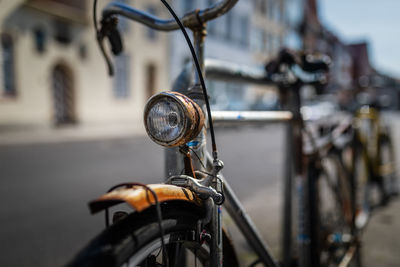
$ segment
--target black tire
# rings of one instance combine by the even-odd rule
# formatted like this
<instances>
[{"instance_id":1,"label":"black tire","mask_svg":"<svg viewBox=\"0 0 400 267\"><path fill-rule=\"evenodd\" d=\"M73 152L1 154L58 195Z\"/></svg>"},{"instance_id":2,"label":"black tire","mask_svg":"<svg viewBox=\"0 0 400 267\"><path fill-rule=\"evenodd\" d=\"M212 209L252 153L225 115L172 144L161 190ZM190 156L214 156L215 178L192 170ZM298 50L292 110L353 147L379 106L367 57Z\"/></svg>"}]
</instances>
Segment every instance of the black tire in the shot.
<instances>
[{"instance_id":1,"label":"black tire","mask_svg":"<svg viewBox=\"0 0 400 267\"><path fill-rule=\"evenodd\" d=\"M156 264L162 262L162 254L160 234L155 209L152 207L140 213L133 213L104 230L101 234L92 240L67 266L94 266L98 267L107 266L162 266ZM190 203L183 202L161 203L162 213L162 224L164 231L164 239L168 252L169 266L194 266L195 258L197 262L197 266L209 266L209 250L207 242L200 242L198 232L198 222L204 215L204 210ZM230 255L226 257L227 263L224 262L224 266L236 266L226 264L235 264L236 255ZM234 253L234 249L227 247L226 252ZM229 242L225 242L224 246L229 246Z\"/></svg>"},{"instance_id":2,"label":"black tire","mask_svg":"<svg viewBox=\"0 0 400 267\"><path fill-rule=\"evenodd\" d=\"M350 266L360 266L359 245L352 241L355 234L354 219L354 209L350 176L346 171L338 153L331 153L321 160L321 169L317 178L310 181L315 183L311 188L310 194L315 194L313 198L314 203L310 203L311 207L314 211L311 215L311 224L313 229L311 229L311 248L315 251L312 251L312 266L337 266L346 260L346 256L349 255L349 251L354 252L351 258Z\"/></svg>"}]
</instances>

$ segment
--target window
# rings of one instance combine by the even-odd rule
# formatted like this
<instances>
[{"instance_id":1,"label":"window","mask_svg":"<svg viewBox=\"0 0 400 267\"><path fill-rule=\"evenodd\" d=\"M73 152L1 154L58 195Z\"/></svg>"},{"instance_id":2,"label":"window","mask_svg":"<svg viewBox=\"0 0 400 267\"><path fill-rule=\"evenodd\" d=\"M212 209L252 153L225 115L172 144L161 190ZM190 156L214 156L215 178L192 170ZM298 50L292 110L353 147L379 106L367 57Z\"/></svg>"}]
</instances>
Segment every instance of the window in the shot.
<instances>
[{"instance_id":1,"label":"window","mask_svg":"<svg viewBox=\"0 0 400 267\"><path fill-rule=\"evenodd\" d=\"M270 40L270 46L269 48L268 53L273 54L274 54L277 49L279 49L279 41L278 36L274 34L270 34L269 36Z\"/></svg>"},{"instance_id":2,"label":"window","mask_svg":"<svg viewBox=\"0 0 400 267\"><path fill-rule=\"evenodd\" d=\"M38 53L41 54L44 52L45 52L46 36L44 30L40 28L35 28L33 32L33 36L34 40L35 48Z\"/></svg>"},{"instance_id":3,"label":"window","mask_svg":"<svg viewBox=\"0 0 400 267\"><path fill-rule=\"evenodd\" d=\"M229 105L228 110L246 110L246 104L245 97L244 93L245 91L242 84L236 83L227 83L226 85L229 101Z\"/></svg>"},{"instance_id":4,"label":"window","mask_svg":"<svg viewBox=\"0 0 400 267\"><path fill-rule=\"evenodd\" d=\"M62 44L66 45L70 44L72 40L72 36L71 29L70 25L65 22L66 21L57 20L55 22L54 20L55 37L54 35L55 40Z\"/></svg>"},{"instance_id":5,"label":"window","mask_svg":"<svg viewBox=\"0 0 400 267\"><path fill-rule=\"evenodd\" d=\"M147 65L146 72L146 86L147 96L150 97L155 94L156 90L156 82L157 72L155 64L151 63Z\"/></svg>"},{"instance_id":6,"label":"window","mask_svg":"<svg viewBox=\"0 0 400 267\"><path fill-rule=\"evenodd\" d=\"M214 36L216 33L216 21L214 20L210 20L212 21L207 22L207 27L208 33L210 36ZM215 4L215 0L208 0L207 3L207 7L210 7Z\"/></svg>"},{"instance_id":7,"label":"window","mask_svg":"<svg viewBox=\"0 0 400 267\"><path fill-rule=\"evenodd\" d=\"M235 43L238 46L240 46L244 48L247 48L249 39L249 24L247 14L239 14L239 12L235 13L233 13L234 19L228 23L232 23L230 28L232 32L231 34L231 38Z\"/></svg>"},{"instance_id":8,"label":"window","mask_svg":"<svg viewBox=\"0 0 400 267\"><path fill-rule=\"evenodd\" d=\"M280 2L276 0L271 0L267 3L269 3L268 8L268 15L269 19L276 22L280 22L282 19L282 7L281 2Z\"/></svg>"},{"instance_id":9,"label":"window","mask_svg":"<svg viewBox=\"0 0 400 267\"><path fill-rule=\"evenodd\" d=\"M240 36L239 41L242 46L247 47L248 45L248 39L249 33L248 35L249 29L249 21L247 16L245 15L244 15L239 18L240 26L239 28L240 32Z\"/></svg>"},{"instance_id":10,"label":"window","mask_svg":"<svg viewBox=\"0 0 400 267\"><path fill-rule=\"evenodd\" d=\"M265 15L267 11L267 5L266 0L260 0L259 12L263 15Z\"/></svg>"},{"instance_id":11,"label":"window","mask_svg":"<svg viewBox=\"0 0 400 267\"><path fill-rule=\"evenodd\" d=\"M273 49L272 53L276 53L278 50L279 52L279 50L281 46L281 37L279 35L275 35L274 38L274 42Z\"/></svg>"},{"instance_id":12,"label":"window","mask_svg":"<svg viewBox=\"0 0 400 267\"><path fill-rule=\"evenodd\" d=\"M268 17L270 20L274 20L275 14L273 13L277 12L275 10L276 3L275 0L269 0L268 3Z\"/></svg>"},{"instance_id":13,"label":"window","mask_svg":"<svg viewBox=\"0 0 400 267\"><path fill-rule=\"evenodd\" d=\"M129 97L130 93L129 87L130 85L129 76L131 73L129 66L129 61L130 59L128 55L124 53L122 53L122 54L116 57L115 58L115 73L114 84L113 93L115 98L124 99Z\"/></svg>"},{"instance_id":14,"label":"window","mask_svg":"<svg viewBox=\"0 0 400 267\"><path fill-rule=\"evenodd\" d=\"M15 96L16 94L15 78L14 45L13 41L10 35L6 34L1 34L2 58L1 56L2 64L2 74L3 78L2 91L2 95L7 96Z\"/></svg>"},{"instance_id":15,"label":"window","mask_svg":"<svg viewBox=\"0 0 400 267\"><path fill-rule=\"evenodd\" d=\"M266 39L265 32L260 28L256 28L258 27L252 29L251 44L252 50L254 50L256 52L262 52L264 48L265 42L265 37Z\"/></svg>"},{"instance_id":16,"label":"window","mask_svg":"<svg viewBox=\"0 0 400 267\"><path fill-rule=\"evenodd\" d=\"M181 0L182 5L182 9L183 13L187 13L195 10L195 1L191 0Z\"/></svg>"},{"instance_id":17,"label":"window","mask_svg":"<svg viewBox=\"0 0 400 267\"><path fill-rule=\"evenodd\" d=\"M86 44L82 43L79 46L78 51L79 57L82 61L83 60L87 59L88 55L88 51L86 50L88 50Z\"/></svg>"},{"instance_id":18,"label":"window","mask_svg":"<svg viewBox=\"0 0 400 267\"><path fill-rule=\"evenodd\" d=\"M212 20L207 23L208 33L211 36L215 36L216 34L216 21L214 20Z\"/></svg>"},{"instance_id":19,"label":"window","mask_svg":"<svg viewBox=\"0 0 400 267\"><path fill-rule=\"evenodd\" d=\"M234 19L233 18L233 14L232 12L228 12L226 15L225 28L225 38L228 40L232 40L232 24Z\"/></svg>"},{"instance_id":20,"label":"window","mask_svg":"<svg viewBox=\"0 0 400 267\"><path fill-rule=\"evenodd\" d=\"M272 40L271 35L264 31L262 33L262 38L261 51L266 52L268 52L268 49L271 49L272 45Z\"/></svg>"},{"instance_id":21,"label":"window","mask_svg":"<svg viewBox=\"0 0 400 267\"><path fill-rule=\"evenodd\" d=\"M267 11L267 5L266 1L268 0L254 0L253 3L255 12L259 13L260 14L265 15Z\"/></svg>"},{"instance_id":22,"label":"window","mask_svg":"<svg viewBox=\"0 0 400 267\"><path fill-rule=\"evenodd\" d=\"M222 39L224 39L226 37L227 33L226 31L227 29L226 22L227 24L227 16L221 16L216 20L215 29L215 36L217 36Z\"/></svg>"},{"instance_id":23,"label":"window","mask_svg":"<svg viewBox=\"0 0 400 267\"><path fill-rule=\"evenodd\" d=\"M275 6L276 10L275 11L275 18L276 22L280 23L283 20L282 7L281 3L278 2Z\"/></svg>"}]
</instances>

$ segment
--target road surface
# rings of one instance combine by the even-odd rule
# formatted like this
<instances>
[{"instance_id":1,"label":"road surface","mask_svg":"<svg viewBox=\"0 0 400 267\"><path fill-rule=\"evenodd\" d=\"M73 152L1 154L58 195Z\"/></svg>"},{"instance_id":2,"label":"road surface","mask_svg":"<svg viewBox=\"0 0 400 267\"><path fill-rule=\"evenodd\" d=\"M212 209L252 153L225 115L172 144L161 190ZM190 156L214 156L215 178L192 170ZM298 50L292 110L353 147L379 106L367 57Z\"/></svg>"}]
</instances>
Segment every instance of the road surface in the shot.
<instances>
[{"instance_id":1,"label":"road surface","mask_svg":"<svg viewBox=\"0 0 400 267\"><path fill-rule=\"evenodd\" d=\"M149 138L143 137L77 141L57 143L40 144L0 145L0 224L0 266L38 266L45 267L62 266L92 237L104 227L104 220L102 215L91 216L88 211L87 202L95 198L117 183L131 181L150 183L161 181L163 177L163 149L151 142ZM276 253L279 246L280 213L283 167L283 127L279 125L271 125L266 127L241 130L236 128L219 130L216 135L221 158L225 164L224 174L234 189L268 242L274 244L273 249ZM394 255L393 249L385 249L385 253L378 254L375 258L387 258L388 254L391 261L400 265L400 258ZM399 218L389 213L383 221L384 226L400 225ZM244 243L239 243L240 257L250 257ZM381 230L382 219L371 225L376 233ZM400 245L398 241L390 243L397 249ZM372 235L368 239L371 244L376 237ZM388 243L382 238L380 247ZM389 231L385 238L390 238ZM236 236L234 228L232 233ZM230 224L229 219L225 221Z\"/></svg>"}]
</instances>

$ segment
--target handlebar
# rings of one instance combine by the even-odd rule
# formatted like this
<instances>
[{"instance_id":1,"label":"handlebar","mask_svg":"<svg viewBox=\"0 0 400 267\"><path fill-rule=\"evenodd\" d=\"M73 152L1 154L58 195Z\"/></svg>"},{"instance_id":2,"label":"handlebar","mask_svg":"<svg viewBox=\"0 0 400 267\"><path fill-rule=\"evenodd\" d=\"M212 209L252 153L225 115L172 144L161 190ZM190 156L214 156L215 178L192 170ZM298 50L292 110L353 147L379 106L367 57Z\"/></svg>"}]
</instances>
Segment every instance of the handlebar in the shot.
<instances>
[{"instance_id":1,"label":"handlebar","mask_svg":"<svg viewBox=\"0 0 400 267\"><path fill-rule=\"evenodd\" d=\"M174 19L161 19L143 11L136 9L124 4L116 2L112 2L102 11L103 19L109 18L114 15L120 15L132 20L136 21L156 30L167 31L171 31L179 29L178 25ZM186 27L191 28L200 27L204 23L215 18L219 17L227 12L236 4L238 0L223 0L205 9L201 10L197 10L190 12L186 14L181 18L182 24Z\"/></svg>"},{"instance_id":2,"label":"handlebar","mask_svg":"<svg viewBox=\"0 0 400 267\"><path fill-rule=\"evenodd\" d=\"M291 76L286 72L273 71L259 66L248 66L225 61L213 59L205 59L205 69L207 77L211 79L222 80L234 82L251 83L261 85L278 85L282 84L291 85L299 81L303 84L325 84L327 80L327 74L323 71L316 71L310 72L303 69L300 65L293 63L290 67Z\"/></svg>"},{"instance_id":3,"label":"handlebar","mask_svg":"<svg viewBox=\"0 0 400 267\"><path fill-rule=\"evenodd\" d=\"M167 31L171 31L179 29L179 26L175 20L176 19L168 19L164 20L145 12L117 2L113 2L104 8L102 13L101 26L100 31L97 27L96 10L96 5L97 1L95 0L94 3L94 10L93 15L99 47L106 61L108 67L109 75L113 76L114 69L110 59L105 50L103 42L104 38L108 38L112 48L113 53L116 55L122 52L123 47L122 44L121 37L116 27L118 21L115 15L119 15L138 22L156 30ZM193 29L203 27L205 22L223 15L231 9L236 4L238 0L223 0L203 10L197 10L187 13L180 19L184 27L187 27Z\"/></svg>"},{"instance_id":4,"label":"handlebar","mask_svg":"<svg viewBox=\"0 0 400 267\"><path fill-rule=\"evenodd\" d=\"M283 48L278 54L276 58L271 61L265 66L265 70L269 73L274 74L280 74L287 73L288 68L293 75L290 75L286 77L291 81L290 76L294 79L295 82L299 82L304 85L304 84L317 85L325 85L327 82L329 67L331 61L329 57L325 55L302 54ZM282 67L287 70L286 71L282 71ZM284 82L288 83L288 80ZM291 83L289 80L289 86Z\"/></svg>"},{"instance_id":5,"label":"handlebar","mask_svg":"<svg viewBox=\"0 0 400 267\"><path fill-rule=\"evenodd\" d=\"M259 66L251 66L234 63L232 62L214 59L205 59L205 71L206 75L209 79L222 80L233 82L245 83L249 83L261 85L270 85L275 84L271 76L263 67Z\"/></svg>"}]
</instances>

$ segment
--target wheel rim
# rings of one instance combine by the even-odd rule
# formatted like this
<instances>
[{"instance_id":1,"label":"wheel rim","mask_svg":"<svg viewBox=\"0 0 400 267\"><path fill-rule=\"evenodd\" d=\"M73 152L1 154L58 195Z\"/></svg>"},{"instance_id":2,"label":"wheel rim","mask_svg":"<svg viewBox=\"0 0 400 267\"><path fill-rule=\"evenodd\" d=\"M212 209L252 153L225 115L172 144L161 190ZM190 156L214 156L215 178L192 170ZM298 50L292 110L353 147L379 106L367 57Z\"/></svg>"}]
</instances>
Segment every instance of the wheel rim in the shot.
<instances>
[{"instance_id":1,"label":"wheel rim","mask_svg":"<svg viewBox=\"0 0 400 267\"><path fill-rule=\"evenodd\" d=\"M358 229L363 229L366 225L369 219L370 205L369 196L370 198L370 188L368 168L366 156L359 152L356 156L354 166L355 191L356 197L355 196L356 210L356 215L355 224Z\"/></svg>"},{"instance_id":2,"label":"wheel rim","mask_svg":"<svg viewBox=\"0 0 400 267\"><path fill-rule=\"evenodd\" d=\"M342 173L337 165L338 163L336 159L332 159L323 161L323 168L324 170L318 181L319 191L319 205L320 231L320 240L321 244L320 249L320 261L323 266L336 266L342 260L346 253L350 241L351 243L352 235L351 233L352 229L352 213L350 193L350 186L343 172Z\"/></svg>"},{"instance_id":3,"label":"wheel rim","mask_svg":"<svg viewBox=\"0 0 400 267\"><path fill-rule=\"evenodd\" d=\"M179 253L185 253L186 261L189 265L187 266L193 266L195 260L197 266L209 266L209 248L205 244L201 245L197 242L192 240L185 240L185 237L183 233L173 233L171 234L166 234L164 237L164 242L166 246L174 244L179 244L181 249L178 253L178 255L182 255ZM128 259L121 267L126 267L149 266L144 263L152 257L155 256L156 264L153 266L161 266L162 258L161 240L162 239L158 238L153 240L136 252L135 255Z\"/></svg>"}]
</instances>

